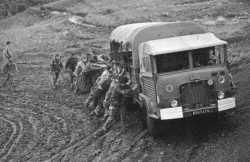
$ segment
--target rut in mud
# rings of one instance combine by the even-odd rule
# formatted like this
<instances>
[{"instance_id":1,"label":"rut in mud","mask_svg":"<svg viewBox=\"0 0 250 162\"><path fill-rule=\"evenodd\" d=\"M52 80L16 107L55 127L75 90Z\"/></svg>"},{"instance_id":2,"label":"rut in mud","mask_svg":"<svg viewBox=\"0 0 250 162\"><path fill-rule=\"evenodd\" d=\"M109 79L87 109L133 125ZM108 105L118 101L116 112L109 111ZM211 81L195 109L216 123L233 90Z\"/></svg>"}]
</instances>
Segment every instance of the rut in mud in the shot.
<instances>
[{"instance_id":1,"label":"rut in mud","mask_svg":"<svg viewBox=\"0 0 250 162\"><path fill-rule=\"evenodd\" d=\"M250 60L249 33L250 20L248 13L250 8L249 2L232 0L190 0L180 1L160 0L120 1L110 0L96 1L61 0L43 6L47 9L41 11L40 7L33 7L16 15L0 20L1 48L6 40L10 40L14 42L13 48L20 71L15 78L15 87L10 90L6 87L0 87L0 161L19 161L23 162L46 161L76 161L123 161L127 162L134 161L200 161L246 161L250 159L250 113L249 109L250 97ZM90 110L82 106L87 95L75 95L70 89L68 80L60 80L60 87L55 90L51 90L48 83L48 67L52 54L61 52L65 60L70 53L81 53L91 49L94 54L107 54L109 50L109 34L115 26L126 23L150 21L174 21L178 20L193 20L209 31L213 32L221 38L229 41L228 53L233 64L231 70L238 86L237 110L220 116L217 122L209 118L188 119L183 121L166 122L162 127L165 133L162 137L152 138L143 127L140 118L140 112L130 107L126 120L126 131L122 133L119 121L111 130L104 134L95 138L93 134L100 128L104 121L98 118L90 117ZM77 15L82 24L74 24L68 20ZM0 74L0 84L4 79L4 75Z\"/></svg>"}]
</instances>

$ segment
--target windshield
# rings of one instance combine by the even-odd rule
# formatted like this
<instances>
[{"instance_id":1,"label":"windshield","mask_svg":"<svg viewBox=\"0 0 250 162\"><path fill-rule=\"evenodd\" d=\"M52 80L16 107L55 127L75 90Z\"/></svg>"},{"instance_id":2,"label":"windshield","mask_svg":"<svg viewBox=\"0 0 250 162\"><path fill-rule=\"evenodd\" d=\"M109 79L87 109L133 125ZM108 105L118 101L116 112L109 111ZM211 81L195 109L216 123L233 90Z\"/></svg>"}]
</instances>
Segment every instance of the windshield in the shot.
<instances>
[{"instance_id":1,"label":"windshield","mask_svg":"<svg viewBox=\"0 0 250 162\"><path fill-rule=\"evenodd\" d=\"M191 68L197 68L201 67L212 66L222 63L220 59L221 56L222 58L222 54L221 55L218 53L222 53L220 50L215 50L214 46L209 48L206 48L189 51L177 52L179 53L164 54L155 56L156 62L157 72L159 73L163 73L188 69Z\"/></svg>"},{"instance_id":2,"label":"windshield","mask_svg":"<svg viewBox=\"0 0 250 162\"><path fill-rule=\"evenodd\" d=\"M214 48L204 48L206 49L201 49L195 50L191 52L192 55L193 65L195 68L198 67L211 66L215 65L219 63L219 58L217 53L216 55Z\"/></svg>"},{"instance_id":3,"label":"windshield","mask_svg":"<svg viewBox=\"0 0 250 162\"><path fill-rule=\"evenodd\" d=\"M186 52L178 52L180 53L166 54L156 56L156 60L157 68L158 73L161 73L174 71L187 69L189 68L188 53Z\"/></svg>"}]
</instances>

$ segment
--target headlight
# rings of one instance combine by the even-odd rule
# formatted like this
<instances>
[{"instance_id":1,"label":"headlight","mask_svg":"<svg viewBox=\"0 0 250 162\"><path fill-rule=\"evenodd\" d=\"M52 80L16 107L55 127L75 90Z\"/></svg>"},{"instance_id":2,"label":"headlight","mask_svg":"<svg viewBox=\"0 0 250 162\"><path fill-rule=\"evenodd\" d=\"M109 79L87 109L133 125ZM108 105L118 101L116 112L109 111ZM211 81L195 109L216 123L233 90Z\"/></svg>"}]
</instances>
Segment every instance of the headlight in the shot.
<instances>
[{"instance_id":1,"label":"headlight","mask_svg":"<svg viewBox=\"0 0 250 162\"><path fill-rule=\"evenodd\" d=\"M218 99L223 99L225 96L224 92L220 91L218 93Z\"/></svg>"},{"instance_id":2,"label":"headlight","mask_svg":"<svg viewBox=\"0 0 250 162\"><path fill-rule=\"evenodd\" d=\"M170 103L171 107L177 107L178 105L178 101L174 99L173 100L172 99Z\"/></svg>"},{"instance_id":3,"label":"headlight","mask_svg":"<svg viewBox=\"0 0 250 162\"><path fill-rule=\"evenodd\" d=\"M166 84L166 88L165 86L166 91L170 93L173 92L174 88L173 85L169 84L167 86Z\"/></svg>"},{"instance_id":4,"label":"headlight","mask_svg":"<svg viewBox=\"0 0 250 162\"><path fill-rule=\"evenodd\" d=\"M212 86L214 82L213 81L212 79L209 79L207 82L208 85L211 86Z\"/></svg>"},{"instance_id":5,"label":"headlight","mask_svg":"<svg viewBox=\"0 0 250 162\"><path fill-rule=\"evenodd\" d=\"M225 82L225 77L223 76L219 76L218 81L220 84L226 83Z\"/></svg>"}]
</instances>

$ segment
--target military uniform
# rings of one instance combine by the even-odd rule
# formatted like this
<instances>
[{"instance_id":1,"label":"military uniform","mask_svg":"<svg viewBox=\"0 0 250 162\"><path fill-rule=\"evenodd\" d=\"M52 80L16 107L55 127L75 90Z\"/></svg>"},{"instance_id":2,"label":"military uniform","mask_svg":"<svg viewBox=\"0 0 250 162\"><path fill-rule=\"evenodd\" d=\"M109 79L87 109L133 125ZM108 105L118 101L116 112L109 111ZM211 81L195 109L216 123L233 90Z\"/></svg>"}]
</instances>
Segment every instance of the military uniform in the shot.
<instances>
[{"instance_id":1,"label":"military uniform","mask_svg":"<svg viewBox=\"0 0 250 162\"><path fill-rule=\"evenodd\" d=\"M75 93L80 93L78 92L85 93L89 92L91 85L91 78L89 77L90 73L89 75L91 68L91 63L87 60L88 61L84 61L80 60L77 65L75 70L74 75L76 76L75 85Z\"/></svg>"},{"instance_id":2,"label":"military uniform","mask_svg":"<svg viewBox=\"0 0 250 162\"><path fill-rule=\"evenodd\" d=\"M109 100L109 110L108 117L103 126L103 130L106 130L110 128L112 124L115 120L118 114L119 115L120 113L120 118L122 123L123 129L125 126L124 122L125 120L125 115L126 99L127 97L132 95L132 90L130 86L126 84L127 82L128 81L123 78L120 78L118 82L116 81L113 82L112 84L113 84L110 88L109 94L106 95L110 95L105 99L108 100Z\"/></svg>"},{"instance_id":3,"label":"military uniform","mask_svg":"<svg viewBox=\"0 0 250 162\"><path fill-rule=\"evenodd\" d=\"M2 86L4 86L8 83L13 84L13 79L15 72L17 72L18 71L17 66L13 61L13 58L12 53L10 49L10 42L8 42L10 41L6 42L6 46L3 51L2 54L3 52L3 57L2 72L5 74L7 74L7 77Z\"/></svg>"},{"instance_id":4,"label":"military uniform","mask_svg":"<svg viewBox=\"0 0 250 162\"><path fill-rule=\"evenodd\" d=\"M103 102L103 106L105 110L108 110L111 100L111 95L117 83L116 84L116 80L112 79L112 80L110 84L109 88L105 95L104 101Z\"/></svg>"},{"instance_id":5,"label":"military uniform","mask_svg":"<svg viewBox=\"0 0 250 162\"><path fill-rule=\"evenodd\" d=\"M15 63L12 62L12 60L9 60L5 65L3 68L3 73L6 74L7 74L7 78L6 79L2 85L2 86L6 86L8 82L11 87L14 83L14 78L13 80L14 76L14 75L17 71L18 73L18 69Z\"/></svg>"},{"instance_id":6,"label":"military uniform","mask_svg":"<svg viewBox=\"0 0 250 162\"><path fill-rule=\"evenodd\" d=\"M7 67L7 65L10 61L12 59L12 55L10 51L9 46L6 46L3 51L3 65L2 63L3 67L2 65L2 70L3 72L6 65Z\"/></svg>"},{"instance_id":7,"label":"military uniform","mask_svg":"<svg viewBox=\"0 0 250 162\"><path fill-rule=\"evenodd\" d=\"M116 83L117 82L121 81L125 83L123 84L129 85L131 83L130 76L128 72L126 72L124 68L120 66L120 64L116 62L112 62L114 63L112 71L113 72L112 79L113 80L109 89L107 93L106 94L103 104L106 111L107 112L109 106L111 101L111 95L113 90L114 90Z\"/></svg>"},{"instance_id":8,"label":"military uniform","mask_svg":"<svg viewBox=\"0 0 250 162\"><path fill-rule=\"evenodd\" d=\"M59 75L62 69L63 69L63 65L60 59L56 58L54 59L53 59L51 64L50 65L50 72L53 77L53 81L52 84L53 82L53 87L55 86L57 81L59 77Z\"/></svg>"},{"instance_id":9,"label":"military uniform","mask_svg":"<svg viewBox=\"0 0 250 162\"><path fill-rule=\"evenodd\" d=\"M73 84L73 81L74 77L73 73L75 70L78 62L78 58L73 56L73 55L70 57L69 57L65 65L65 69L68 69L70 73L71 84Z\"/></svg>"},{"instance_id":10,"label":"military uniform","mask_svg":"<svg viewBox=\"0 0 250 162\"><path fill-rule=\"evenodd\" d=\"M102 101L104 100L105 95L109 88L111 81L111 75L108 69L105 69L101 75L97 80L95 85L91 90L91 94L90 92L89 96L86 101L86 106L90 106L89 105L92 101L92 106L95 107L94 114L100 116L103 110L103 105Z\"/></svg>"}]
</instances>

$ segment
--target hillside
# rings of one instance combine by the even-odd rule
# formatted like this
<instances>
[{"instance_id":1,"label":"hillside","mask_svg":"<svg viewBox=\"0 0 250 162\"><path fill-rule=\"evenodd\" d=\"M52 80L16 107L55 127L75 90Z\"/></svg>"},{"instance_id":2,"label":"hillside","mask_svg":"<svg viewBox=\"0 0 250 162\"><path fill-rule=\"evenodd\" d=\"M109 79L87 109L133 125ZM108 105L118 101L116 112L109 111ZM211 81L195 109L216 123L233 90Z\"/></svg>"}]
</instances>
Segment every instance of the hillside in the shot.
<instances>
[{"instance_id":1,"label":"hillside","mask_svg":"<svg viewBox=\"0 0 250 162\"><path fill-rule=\"evenodd\" d=\"M0 87L0 145L0 161L24 162L53 161L70 161L74 162L85 161L107 162L114 161L122 161L126 162L137 161L144 162L159 161L198 161L246 161L250 159L250 114L249 107L250 87L249 83L250 65L250 29L250 3L246 0L128 0L60 0L51 2L47 0L34 1L19 1L25 3L21 10L17 9L9 10L10 14L1 14L4 2L17 6L18 2L14 1L0 1L0 33L1 37L0 45L3 49L5 41L9 40L14 43L12 47L20 70L15 79L16 87L11 91L4 87ZM166 135L155 139L148 135L143 127L139 118L140 114L137 110L128 112L126 123L126 132L121 132L119 123L115 124L111 130L101 137L94 138L93 133L101 127L103 121L89 116L90 110L83 106L86 95L77 96L70 90L68 81L60 80L60 88L56 90L51 90L48 83L48 69L52 54L59 53L63 55L64 61L71 52L80 54L90 50L96 55L109 53L109 36L112 30L119 25L137 22L152 22L154 21L193 21L205 28L207 31L215 33L220 38L229 41L228 52L232 66L232 71L238 86L237 111L220 116L218 124L213 122L201 119L183 121L170 124L172 128L166 128ZM72 23L72 18L78 20L78 24ZM0 83L5 78L0 74Z\"/></svg>"},{"instance_id":2,"label":"hillside","mask_svg":"<svg viewBox=\"0 0 250 162\"><path fill-rule=\"evenodd\" d=\"M0 3L0 19L3 18L7 18L5 17L11 16L23 11L31 6L40 5L54 1L56 0L1 0Z\"/></svg>"}]
</instances>

